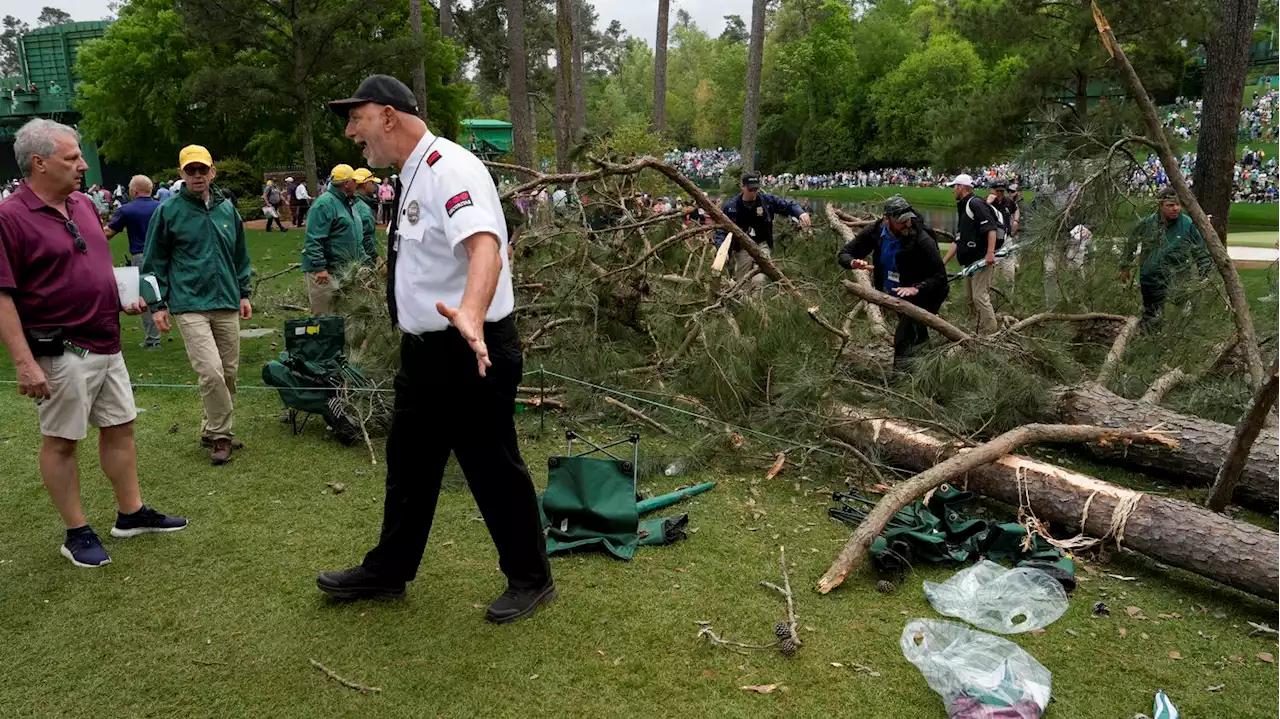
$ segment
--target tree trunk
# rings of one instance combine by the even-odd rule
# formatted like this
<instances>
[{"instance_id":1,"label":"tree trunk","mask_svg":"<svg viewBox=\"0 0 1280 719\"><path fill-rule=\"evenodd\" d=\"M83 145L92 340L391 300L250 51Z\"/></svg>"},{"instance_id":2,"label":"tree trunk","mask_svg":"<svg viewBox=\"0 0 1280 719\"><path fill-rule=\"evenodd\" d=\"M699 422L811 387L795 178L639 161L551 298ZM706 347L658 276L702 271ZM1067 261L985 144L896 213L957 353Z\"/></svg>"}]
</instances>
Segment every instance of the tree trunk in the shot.
<instances>
[{"instance_id":1,"label":"tree trunk","mask_svg":"<svg viewBox=\"0 0 1280 719\"><path fill-rule=\"evenodd\" d=\"M586 124L586 108L584 90L584 35L586 31L585 24L585 0L573 0L572 61L573 119L571 137L574 144L580 143L584 136Z\"/></svg>"},{"instance_id":2,"label":"tree trunk","mask_svg":"<svg viewBox=\"0 0 1280 719\"><path fill-rule=\"evenodd\" d=\"M427 120L427 108L425 63L422 58L415 64L412 71L413 90L418 105L419 113L423 120ZM411 29L414 39L421 45L425 44L422 22L422 0L410 0L410 19Z\"/></svg>"},{"instance_id":3,"label":"tree trunk","mask_svg":"<svg viewBox=\"0 0 1280 719\"><path fill-rule=\"evenodd\" d=\"M304 169L309 196L314 197L318 196L318 175L313 123L313 110L304 89L304 100L299 106L301 125L304 162Z\"/></svg>"},{"instance_id":4,"label":"tree trunk","mask_svg":"<svg viewBox=\"0 0 1280 719\"><path fill-rule=\"evenodd\" d=\"M1183 569L1275 602L1280 579L1280 540L1276 533L1214 513L1190 503L1143 494L1124 523L1122 545L1162 563ZM959 485L993 499L1019 507L1019 485L1028 498L1030 506L1039 518L1067 531L1077 531L1087 502L1089 509L1084 534L1099 538L1112 534L1113 514L1118 504L1134 498L1136 492L1073 471L1016 455L1010 455L968 471ZM837 405L837 416L842 420L827 430L833 437L870 450L894 464L922 472L954 456L962 455L955 443L941 440L922 430L893 420L872 418L849 406Z\"/></svg>"},{"instance_id":5,"label":"tree trunk","mask_svg":"<svg viewBox=\"0 0 1280 719\"><path fill-rule=\"evenodd\" d=\"M452 6L452 0L439 0L439 28L442 36L448 38L454 37L454 22Z\"/></svg>"},{"instance_id":6,"label":"tree trunk","mask_svg":"<svg viewBox=\"0 0 1280 719\"><path fill-rule=\"evenodd\" d=\"M513 145L516 165L535 169L535 139L532 135L533 131L530 100L527 90L527 77L524 32L524 0L505 0L507 16L508 64L508 89L509 111L513 127Z\"/></svg>"},{"instance_id":7,"label":"tree trunk","mask_svg":"<svg viewBox=\"0 0 1280 719\"><path fill-rule=\"evenodd\" d=\"M1155 106L1106 19L1095 2L1092 6L1092 13L1104 47L1118 66L1147 127L1148 137L1155 149L1168 178L1181 203L1203 236L1207 248L1224 282L1233 318L1245 356L1252 389L1265 383L1266 375L1250 308L1241 281L1224 243L1211 224L1204 210L1190 189L1167 140Z\"/></svg>"},{"instance_id":8,"label":"tree trunk","mask_svg":"<svg viewBox=\"0 0 1280 719\"><path fill-rule=\"evenodd\" d=\"M744 171L755 169L756 140L758 127L760 92L762 70L766 0L753 0L746 83L744 112L741 136L741 154Z\"/></svg>"},{"instance_id":9,"label":"tree trunk","mask_svg":"<svg viewBox=\"0 0 1280 719\"><path fill-rule=\"evenodd\" d=\"M1225 244L1228 230L1228 216L1233 190L1237 132L1255 18L1258 10L1258 0L1222 0L1215 4L1218 8L1218 24L1205 47L1203 106L1196 147L1197 156L1193 176L1193 186L1198 200Z\"/></svg>"},{"instance_id":10,"label":"tree trunk","mask_svg":"<svg viewBox=\"0 0 1280 719\"><path fill-rule=\"evenodd\" d=\"M1199 486L1211 486L1229 454L1234 431L1231 426L1197 417L1180 414L1158 406L1121 397L1095 384L1059 389L1052 415L1054 421L1112 427L1138 428L1155 427L1180 443L1176 450L1146 445L1088 445L1088 451L1099 458L1177 479ZM1280 439L1275 431L1264 429L1250 451L1234 496L1236 503L1270 513L1276 511L1280 498L1277 486L1277 473L1280 469L1277 455Z\"/></svg>"},{"instance_id":11,"label":"tree trunk","mask_svg":"<svg viewBox=\"0 0 1280 719\"><path fill-rule=\"evenodd\" d=\"M1270 411L1277 399L1278 363L1273 361L1270 379L1255 393L1249 406L1237 426L1225 461L1222 465L1206 503L1207 508L1221 513L1231 498L1251 455L1252 448L1267 422ZM1277 453L1273 450L1269 453L1273 456Z\"/></svg>"},{"instance_id":12,"label":"tree trunk","mask_svg":"<svg viewBox=\"0 0 1280 719\"><path fill-rule=\"evenodd\" d=\"M572 120L575 101L573 95L573 0L556 0L556 76L556 124L555 131L557 172L566 173L571 171L569 156L573 130Z\"/></svg>"},{"instance_id":13,"label":"tree trunk","mask_svg":"<svg viewBox=\"0 0 1280 719\"><path fill-rule=\"evenodd\" d=\"M669 23L669 0L658 0L658 11L654 67L654 90L652 128L654 132L662 133L665 129L666 111L666 73Z\"/></svg>"}]
</instances>

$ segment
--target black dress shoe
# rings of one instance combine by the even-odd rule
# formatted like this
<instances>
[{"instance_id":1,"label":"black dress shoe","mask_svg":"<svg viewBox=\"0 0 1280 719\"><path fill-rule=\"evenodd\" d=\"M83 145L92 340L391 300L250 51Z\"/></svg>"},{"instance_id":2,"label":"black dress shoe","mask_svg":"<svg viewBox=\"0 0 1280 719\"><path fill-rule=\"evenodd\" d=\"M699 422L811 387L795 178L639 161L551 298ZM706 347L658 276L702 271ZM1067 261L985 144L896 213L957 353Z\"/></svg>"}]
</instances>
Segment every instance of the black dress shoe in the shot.
<instances>
[{"instance_id":1,"label":"black dress shoe","mask_svg":"<svg viewBox=\"0 0 1280 719\"><path fill-rule=\"evenodd\" d=\"M515 621L532 614L539 605L550 602L556 598L556 590L553 582L549 581L546 585L540 588L518 589L510 587L487 608L486 617L488 621L500 624Z\"/></svg>"},{"instance_id":2,"label":"black dress shoe","mask_svg":"<svg viewBox=\"0 0 1280 719\"><path fill-rule=\"evenodd\" d=\"M404 594L405 582L389 580L370 571L361 565L357 565L346 570L320 573L316 579L319 590L335 598L352 600L357 599L399 597Z\"/></svg>"}]
</instances>

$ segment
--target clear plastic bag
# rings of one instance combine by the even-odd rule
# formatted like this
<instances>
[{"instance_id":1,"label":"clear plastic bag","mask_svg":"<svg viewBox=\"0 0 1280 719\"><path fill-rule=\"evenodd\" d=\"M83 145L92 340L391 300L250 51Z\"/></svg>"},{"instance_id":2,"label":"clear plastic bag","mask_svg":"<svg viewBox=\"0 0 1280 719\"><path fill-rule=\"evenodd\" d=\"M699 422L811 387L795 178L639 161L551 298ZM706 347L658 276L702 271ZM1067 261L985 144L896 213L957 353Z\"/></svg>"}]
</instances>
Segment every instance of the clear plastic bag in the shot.
<instances>
[{"instance_id":1,"label":"clear plastic bag","mask_svg":"<svg viewBox=\"0 0 1280 719\"><path fill-rule=\"evenodd\" d=\"M1040 719L1051 697L1051 673L1030 655L1011 641L978 631L959 623L941 620L913 619L908 622L901 636L900 645L905 657L921 671L930 687L942 697L950 719Z\"/></svg>"},{"instance_id":2,"label":"clear plastic bag","mask_svg":"<svg viewBox=\"0 0 1280 719\"><path fill-rule=\"evenodd\" d=\"M925 595L935 610L944 615L961 619L985 630L1005 634L1020 633L1042 628L1057 620L1068 609L1068 598L1061 584L1052 576L1038 569L1028 567L1009 569L985 560L959 572L942 584L925 581L923 585Z\"/></svg>"}]
</instances>

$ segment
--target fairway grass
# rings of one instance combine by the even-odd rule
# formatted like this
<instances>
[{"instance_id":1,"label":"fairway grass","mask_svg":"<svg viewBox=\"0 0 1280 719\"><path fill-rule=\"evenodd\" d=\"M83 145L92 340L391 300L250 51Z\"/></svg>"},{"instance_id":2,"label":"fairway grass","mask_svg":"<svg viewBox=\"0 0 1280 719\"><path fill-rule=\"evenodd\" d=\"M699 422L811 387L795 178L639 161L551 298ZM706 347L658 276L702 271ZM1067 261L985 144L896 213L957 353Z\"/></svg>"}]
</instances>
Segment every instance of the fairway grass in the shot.
<instances>
[{"instance_id":1,"label":"fairway grass","mask_svg":"<svg viewBox=\"0 0 1280 719\"><path fill-rule=\"evenodd\" d=\"M79 448L84 506L114 562L99 570L76 569L57 553L63 530L38 475L36 409L8 384L0 384L0 622L0 716L9 717L632 717L639 716L939 719L943 704L897 647L908 618L937 617L922 594L921 580L943 581L955 568L917 567L891 596L875 593L873 574L856 574L829 596L812 589L850 533L825 515L830 490L845 488L846 476L787 467L776 479L718 470L640 481L647 495L710 479L720 485L667 511L690 514L690 536L672 547L642 547L630 563L588 553L551 559L560 597L526 621L500 627L482 621L484 606L504 589L492 544L466 489L445 490L420 572L401 601L333 603L317 592L315 573L356 564L377 538L383 498L383 442L375 439L376 466L363 446L342 447L315 420L293 437L275 392L260 390L262 365L276 354L279 335L243 341L235 432L249 446L224 467L211 467L199 443L200 402L196 388L136 388L138 449L144 499L158 509L190 517L187 531L118 541L107 536L114 508L91 438ZM1275 624L1275 606L1120 551L1109 564L1083 567L1068 613L1042 633L1010 636L1054 674L1050 719L1126 717L1149 712L1155 691L1164 689L1185 717L1275 718L1278 672L1257 654L1278 655L1275 638L1250 637L1248 621ZM735 654L697 640L698 620L734 640L766 643L785 608L759 581L778 581L778 545L786 546L804 646L793 660L771 653ZM194 383L179 337L155 351L141 351L137 318L124 318L125 357L136 385ZM547 458L564 447L560 425L525 413L518 418L523 452L536 484L545 485ZM301 233L279 236L250 231L250 249L261 275L295 262ZM1149 491L1171 493L1131 474L1091 464L1066 451L1044 450L1037 456ZM642 456L678 455L683 441L655 439L643 429ZM344 688L309 665L309 658L381 693L363 694ZM626 437L632 426L584 428L596 440ZM744 451L764 457L784 448L751 440ZM251 322L281 328L284 316L258 314ZM768 696L741 691L739 686L779 684ZM461 487L461 476L451 464L445 483ZM1094 602L1106 603L1110 617L1093 617ZM12 380L12 367L2 359L0 379ZM1203 490L1173 494L1202 501ZM302 283L292 274L271 283ZM678 427L679 417L654 415Z\"/></svg>"},{"instance_id":2,"label":"fairway grass","mask_svg":"<svg viewBox=\"0 0 1280 719\"><path fill-rule=\"evenodd\" d=\"M846 202L880 202L894 194L900 194L912 204L919 207L955 207L955 202L951 189L943 187L887 187L866 187L789 191L782 193L789 196L818 198ZM1233 229L1238 228L1243 231L1276 231L1280 226L1280 204L1232 203L1230 211L1230 222ZM1028 202L1034 198L1034 193L1024 192L1024 198Z\"/></svg>"}]
</instances>

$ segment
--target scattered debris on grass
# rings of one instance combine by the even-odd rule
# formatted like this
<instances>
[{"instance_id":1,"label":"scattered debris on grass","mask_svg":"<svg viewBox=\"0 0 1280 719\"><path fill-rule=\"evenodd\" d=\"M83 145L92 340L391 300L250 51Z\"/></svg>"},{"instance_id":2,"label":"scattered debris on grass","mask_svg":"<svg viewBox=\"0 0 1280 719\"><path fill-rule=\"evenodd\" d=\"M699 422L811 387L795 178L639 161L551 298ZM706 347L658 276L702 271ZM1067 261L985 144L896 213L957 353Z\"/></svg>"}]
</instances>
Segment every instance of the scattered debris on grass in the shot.
<instances>
[{"instance_id":1,"label":"scattered debris on grass","mask_svg":"<svg viewBox=\"0 0 1280 719\"><path fill-rule=\"evenodd\" d=\"M362 693L374 693L381 692L382 688L364 685L347 679L343 677L314 659L308 659L309 663L314 667L323 672L326 676L344 686Z\"/></svg>"}]
</instances>

